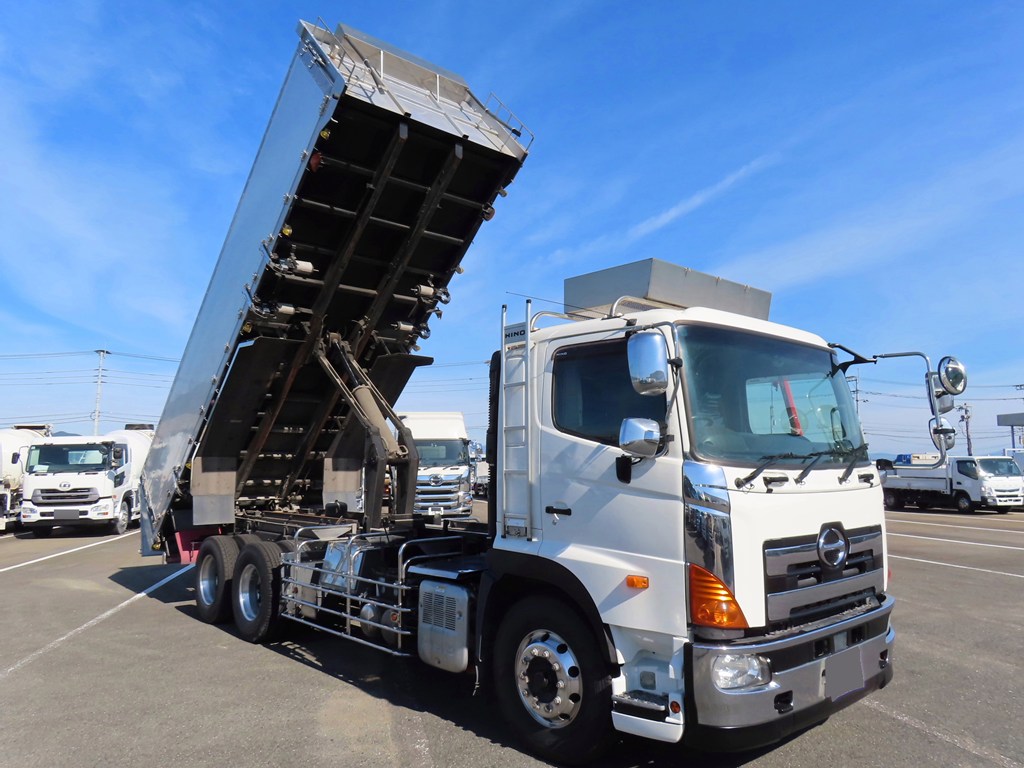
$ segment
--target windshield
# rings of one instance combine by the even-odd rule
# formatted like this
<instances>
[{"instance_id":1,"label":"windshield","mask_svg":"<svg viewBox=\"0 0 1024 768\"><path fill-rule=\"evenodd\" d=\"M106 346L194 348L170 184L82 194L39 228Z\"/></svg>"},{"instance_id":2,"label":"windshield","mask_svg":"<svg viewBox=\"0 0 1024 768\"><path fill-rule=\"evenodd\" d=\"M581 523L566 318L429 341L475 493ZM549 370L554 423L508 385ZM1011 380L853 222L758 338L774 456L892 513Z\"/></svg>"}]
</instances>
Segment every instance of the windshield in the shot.
<instances>
[{"instance_id":1,"label":"windshield","mask_svg":"<svg viewBox=\"0 0 1024 768\"><path fill-rule=\"evenodd\" d=\"M27 472L34 473L81 472L102 471L109 468L109 460L110 446L103 444L68 444L64 445L43 445L31 446L28 453Z\"/></svg>"},{"instance_id":2,"label":"windshield","mask_svg":"<svg viewBox=\"0 0 1024 768\"><path fill-rule=\"evenodd\" d=\"M983 458L978 460L979 467L984 474L991 476L1021 476L1021 472L1016 463L1011 458Z\"/></svg>"},{"instance_id":3,"label":"windshield","mask_svg":"<svg viewBox=\"0 0 1024 768\"><path fill-rule=\"evenodd\" d=\"M853 459L867 460L866 448L845 376L833 366L833 357L829 350L737 330L697 325L678 326L677 334L682 350L690 435L694 453L707 460L757 465L770 458L775 466L804 466L813 459L818 467L830 464L847 464Z\"/></svg>"},{"instance_id":4,"label":"windshield","mask_svg":"<svg viewBox=\"0 0 1024 768\"><path fill-rule=\"evenodd\" d=\"M469 463L468 451L466 441L456 439L449 440L414 440L419 457L419 467L438 467L456 465L464 465Z\"/></svg>"}]
</instances>

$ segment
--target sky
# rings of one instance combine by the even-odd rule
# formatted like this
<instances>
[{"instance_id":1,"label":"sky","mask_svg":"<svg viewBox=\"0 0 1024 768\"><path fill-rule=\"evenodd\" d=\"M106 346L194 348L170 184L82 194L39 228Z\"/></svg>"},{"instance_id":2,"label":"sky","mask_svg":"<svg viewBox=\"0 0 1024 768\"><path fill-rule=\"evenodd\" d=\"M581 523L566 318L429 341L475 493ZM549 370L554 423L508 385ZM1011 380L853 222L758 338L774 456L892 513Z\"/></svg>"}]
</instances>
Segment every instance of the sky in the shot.
<instances>
[{"instance_id":1,"label":"sky","mask_svg":"<svg viewBox=\"0 0 1024 768\"><path fill-rule=\"evenodd\" d=\"M416 374L399 403L402 410L462 410L474 438L482 440L486 421L486 361L498 344L501 306L520 319L528 295L537 310L559 310L564 278L646 258L662 259L772 292L771 320L805 329L867 355L903 351L957 355L967 366L970 384L957 405L969 406L974 454L997 453L1010 446L1010 429L996 426L996 414L1024 412L1024 356L1019 345L1024 317L1024 6L1014 2L705 3L524 0L513 5L452 2L122 2L55 0L42 13L30 3L0 3L0 258L4 287L0 310L0 426L42 422L70 432L93 433L100 351L104 349L99 429L106 432L128 421L156 422L292 55L298 19L347 24L462 75L481 99L493 91L536 136L530 155L493 219L483 226L451 287L453 298L422 349L437 362ZM911 358L852 368L858 404L873 455L929 451L923 361Z\"/></svg>"}]
</instances>

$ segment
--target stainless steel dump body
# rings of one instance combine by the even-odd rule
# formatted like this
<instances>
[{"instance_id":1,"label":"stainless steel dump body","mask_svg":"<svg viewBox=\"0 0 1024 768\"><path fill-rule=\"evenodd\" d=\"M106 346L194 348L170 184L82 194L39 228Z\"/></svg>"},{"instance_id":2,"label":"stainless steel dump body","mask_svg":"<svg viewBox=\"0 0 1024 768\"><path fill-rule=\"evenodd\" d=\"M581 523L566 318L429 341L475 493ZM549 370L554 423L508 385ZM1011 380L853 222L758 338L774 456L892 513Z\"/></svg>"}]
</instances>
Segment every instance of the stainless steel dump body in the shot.
<instances>
[{"instance_id":1,"label":"stainless steel dump body","mask_svg":"<svg viewBox=\"0 0 1024 768\"><path fill-rule=\"evenodd\" d=\"M493 201L513 179L529 148L521 125L499 104L492 113L473 95L461 78L342 25L335 32L300 22L298 46L237 209L166 404L144 471L143 553L174 529L232 524L236 511L324 506L350 485L337 480L336 468L358 469L364 449L363 434L349 426L351 408L323 363L325 349L346 349L387 401L394 403L415 367L430 360L411 354L429 333L428 321L447 299L447 286L481 223L493 216Z\"/></svg>"}]
</instances>

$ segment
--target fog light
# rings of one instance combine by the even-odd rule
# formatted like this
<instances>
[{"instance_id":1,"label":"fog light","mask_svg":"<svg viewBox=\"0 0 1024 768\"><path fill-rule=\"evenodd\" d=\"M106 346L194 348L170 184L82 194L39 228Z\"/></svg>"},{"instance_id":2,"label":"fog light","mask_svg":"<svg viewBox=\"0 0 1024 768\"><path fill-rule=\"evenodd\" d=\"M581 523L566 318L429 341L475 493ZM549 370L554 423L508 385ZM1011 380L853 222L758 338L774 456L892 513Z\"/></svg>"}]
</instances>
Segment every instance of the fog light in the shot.
<instances>
[{"instance_id":1,"label":"fog light","mask_svg":"<svg viewBox=\"0 0 1024 768\"><path fill-rule=\"evenodd\" d=\"M767 661L760 656L743 654L725 654L715 658L711 670L712 680L716 687L722 690L730 690L767 684L771 678L771 674Z\"/></svg>"}]
</instances>

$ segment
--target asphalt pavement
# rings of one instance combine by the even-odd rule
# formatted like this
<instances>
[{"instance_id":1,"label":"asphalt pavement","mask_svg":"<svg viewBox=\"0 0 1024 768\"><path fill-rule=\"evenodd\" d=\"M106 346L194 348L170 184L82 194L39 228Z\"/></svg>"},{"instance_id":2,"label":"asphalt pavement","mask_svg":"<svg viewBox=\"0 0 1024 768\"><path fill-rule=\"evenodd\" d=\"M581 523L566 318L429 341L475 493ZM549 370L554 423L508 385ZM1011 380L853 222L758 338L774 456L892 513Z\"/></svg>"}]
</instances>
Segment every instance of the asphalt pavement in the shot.
<instances>
[{"instance_id":1,"label":"asphalt pavement","mask_svg":"<svg viewBox=\"0 0 1024 768\"><path fill-rule=\"evenodd\" d=\"M58 530L47 540L23 533L0 535L0 768L70 766L366 766L507 768L543 764L521 751L509 735L491 698L474 694L474 681L300 628L285 641L266 646L251 645L236 637L232 628L204 625L193 612L191 569L138 556L138 530L121 537ZM1023 699L1019 672L1024 620L1024 513L960 515L935 511L887 512L892 593L897 597L895 675L892 685L772 749L736 755L708 755L626 738L602 765L624 768L636 766L753 766L799 768L854 765L863 768L979 767L1024 768Z\"/></svg>"}]
</instances>

